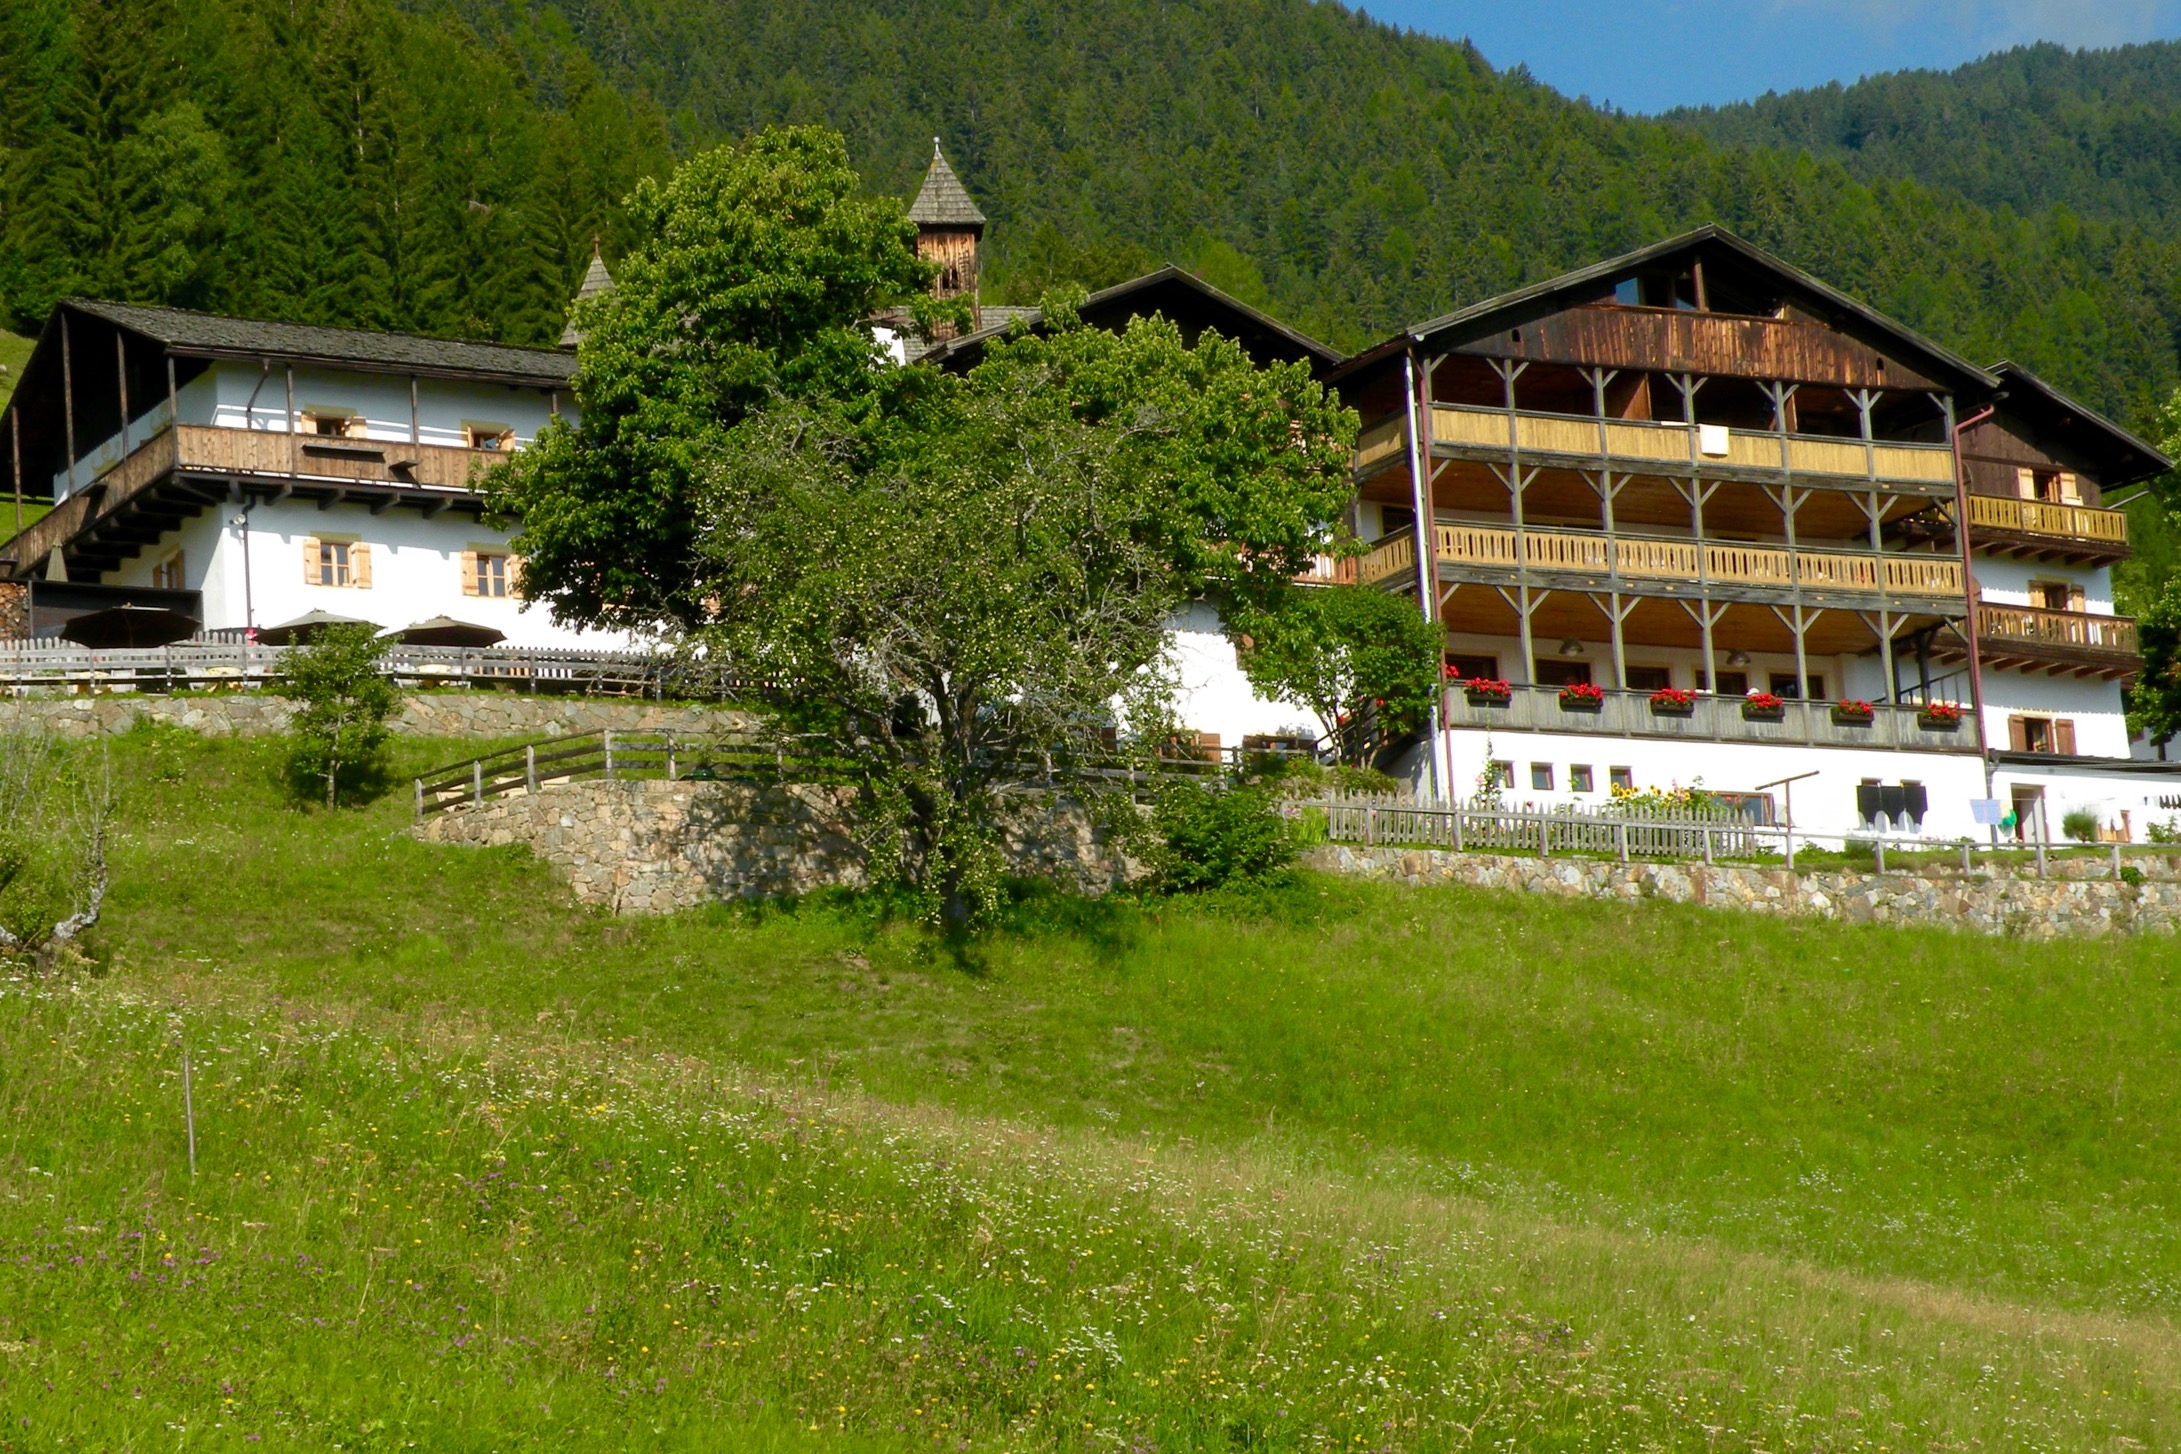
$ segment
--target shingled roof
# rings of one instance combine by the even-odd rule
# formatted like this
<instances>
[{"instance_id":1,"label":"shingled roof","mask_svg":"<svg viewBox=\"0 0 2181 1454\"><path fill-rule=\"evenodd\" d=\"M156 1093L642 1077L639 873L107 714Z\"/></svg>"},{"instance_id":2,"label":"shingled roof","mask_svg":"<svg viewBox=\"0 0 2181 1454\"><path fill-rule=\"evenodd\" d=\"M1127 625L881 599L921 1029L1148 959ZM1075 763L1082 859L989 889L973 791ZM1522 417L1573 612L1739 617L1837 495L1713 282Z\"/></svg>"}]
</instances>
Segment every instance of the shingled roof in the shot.
<instances>
[{"instance_id":1,"label":"shingled roof","mask_svg":"<svg viewBox=\"0 0 2181 1454\"><path fill-rule=\"evenodd\" d=\"M942 154L939 139L935 136L933 157L920 190L908 212L909 220L921 226L945 226L982 228L987 220Z\"/></svg>"},{"instance_id":2,"label":"shingled roof","mask_svg":"<svg viewBox=\"0 0 2181 1454\"><path fill-rule=\"evenodd\" d=\"M594 255L581 282L575 301L581 303L609 290L614 286L614 282L602 259L598 242L594 237ZM581 342L581 336L571 319L560 338L559 345L563 348L574 348Z\"/></svg>"},{"instance_id":3,"label":"shingled roof","mask_svg":"<svg viewBox=\"0 0 2181 1454\"><path fill-rule=\"evenodd\" d=\"M573 375L576 361L562 351L356 329L247 319L166 307L71 299L63 307L103 320L157 342L179 354L206 357L264 358L387 369L430 375L473 376L546 388L564 387Z\"/></svg>"}]
</instances>

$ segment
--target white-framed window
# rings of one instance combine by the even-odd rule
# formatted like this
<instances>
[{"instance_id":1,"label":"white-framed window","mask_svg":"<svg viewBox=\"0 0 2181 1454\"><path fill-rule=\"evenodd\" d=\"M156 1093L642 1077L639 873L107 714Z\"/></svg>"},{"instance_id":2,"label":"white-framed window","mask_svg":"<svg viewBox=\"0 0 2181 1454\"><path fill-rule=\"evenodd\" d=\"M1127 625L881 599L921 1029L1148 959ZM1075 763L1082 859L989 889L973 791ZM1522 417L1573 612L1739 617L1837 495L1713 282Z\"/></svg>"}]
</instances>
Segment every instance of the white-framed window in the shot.
<instances>
[{"instance_id":1,"label":"white-framed window","mask_svg":"<svg viewBox=\"0 0 2181 1454\"><path fill-rule=\"evenodd\" d=\"M307 436L326 438L358 438L363 436L365 423L361 415L350 409L327 406L311 406L300 411L299 432Z\"/></svg>"},{"instance_id":2,"label":"white-framed window","mask_svg":"<svg viewBox=\"0 0 2181 1454\"><path fill-rule=\"evenodd\" d=\"M371 585L371 562L369 545L350 538L324 537L307 537L303 544L305 584L322 587L368 589Z\"/></svg>"},{"instance_id":3,"label":"white-framed window","mask_svg":"<svg viewBox=\"0 0 2181 1454\"><path fill-rule=\"evenodd\" d=\"M463 552L462 562L464 595L498 599L510 597L515 593L518 565L516 557L503 550L477 549Z\"/></svg>"}]
</instances>

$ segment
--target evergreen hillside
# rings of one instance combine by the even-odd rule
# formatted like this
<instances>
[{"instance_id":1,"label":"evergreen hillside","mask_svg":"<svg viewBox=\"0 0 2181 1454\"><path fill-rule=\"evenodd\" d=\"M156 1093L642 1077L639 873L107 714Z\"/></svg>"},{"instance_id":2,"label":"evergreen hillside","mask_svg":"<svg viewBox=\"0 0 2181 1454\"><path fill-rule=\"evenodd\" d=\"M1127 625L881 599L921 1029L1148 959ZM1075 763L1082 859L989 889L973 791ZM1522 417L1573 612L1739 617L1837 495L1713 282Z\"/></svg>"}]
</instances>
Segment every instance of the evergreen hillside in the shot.
<instances>
[{"instance_id":1,"label":"evergreen hillside","mask_svg":"<svg viewBox=\"0 0 2181 1454\"><path fill-rule=\"evenodd\" d=\"M1892 73L1719 107L1674 111L1664 117L1722 144L1800 150L1843 165L1861 179L1909 178L1956 192L1982 205L2024 213L2061 205L2085 217L2136 224L2163 235L2181 229L2181 42L2161 42L2100 51L2071 51L2051 43L2026 46L1989 56L1949 72L1915 71Z\"/></svg>"},{"instance_id":2,"label":"evergreen hillside","mask_svg":"<svg viewBox=\"0 0 2181 1454\"><path fill-rule=\"evenodd\" d=\"M1356 346L1412 320L1709 220L1718 220L1981 360L2010 355L2102 405L2136 417L2177 380L2176 243L2163 232L2074 210L1995 213L1950 192L1777 150L1721 147L1680 126L1605 114L1487 65L1465 45L1402 32L1311 0L942 0L865 0L851 6L728 0L308 0L267 8L230 0L0 0L0 307L20 328L70 290L250 312L549 341L597 232L614 248L617 198L680 151L778 119L823 121L842 129L872 186L907 196L937 134L993 220L991 287L1019 299L1060 278L1102 283L1168 257L1338 343Z\"/></svg>"}]
</instances>

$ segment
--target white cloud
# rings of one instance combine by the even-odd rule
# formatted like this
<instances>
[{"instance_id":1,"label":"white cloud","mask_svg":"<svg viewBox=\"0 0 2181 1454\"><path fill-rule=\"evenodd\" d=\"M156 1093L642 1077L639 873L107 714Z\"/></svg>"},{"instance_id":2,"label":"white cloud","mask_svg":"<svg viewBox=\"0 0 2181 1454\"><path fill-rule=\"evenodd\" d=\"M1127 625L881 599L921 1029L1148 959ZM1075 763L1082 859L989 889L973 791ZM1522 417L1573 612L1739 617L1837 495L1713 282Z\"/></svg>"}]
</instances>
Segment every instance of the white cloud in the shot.
<instances>
[{"instance_id":1,"label":"white cloud","mask_svg":"<svg viewBox=\"0 0 2181 1454\"><path fill-rule=\"evenodd\" d=\"M2110 46L2172 36L2181 31L2181 0L1771 0L1775 14L1803 16L1820 11L1837 15L1894 39L1904 32L1949 32L1962 43L1944 48L1978 53L2043 39L2076 48Z\"/></svg>"}]
</instances>

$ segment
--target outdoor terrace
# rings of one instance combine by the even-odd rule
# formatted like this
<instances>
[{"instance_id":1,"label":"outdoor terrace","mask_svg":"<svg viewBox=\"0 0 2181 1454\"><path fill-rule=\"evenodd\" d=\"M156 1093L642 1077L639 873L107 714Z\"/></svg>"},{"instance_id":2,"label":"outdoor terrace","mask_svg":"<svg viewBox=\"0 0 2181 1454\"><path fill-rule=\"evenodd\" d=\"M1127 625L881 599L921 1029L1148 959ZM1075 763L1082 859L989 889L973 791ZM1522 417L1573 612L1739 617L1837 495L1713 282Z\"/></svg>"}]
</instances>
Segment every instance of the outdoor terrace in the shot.
<instances>
[{"instance_id":1,"label":"outdoor terrace","mask_svg":"<svg viewBox=\"0 0 2181 1454\"><path fill-rule=\"evenodd\" d=\"M1436 404L1432 411L1432 452L1439 457L1506 456L1517 449L1525 459L1580 468L1613 468L1631 472L1702 475L1774 484L1785 479L1844 488L1883 487L1889 493L1950 497L1955 489L1954 454L1948 445L1858 440L1743 429L1708 430L1689 425ZM1406 421L1396 416L1366 431L1358 443L1354 468L1359 479L1405 458L1408 446ZM1706 439L1724 446L1721 453L1706 453Z\"/></svg>"},{"instance_id":2,"label":"outdoor terrace","mask_svg":"<svg viewBox=\"0 0 2181 1454\"><path fill-rule=\"evenodd\" d=\"M1932 602L1964 598L1963 574L1958 559L1927 554L1821 551L1596 532L1504 528L1442 523L1434 526L1433 549L1442 579L1511 579L1521 571L1577 577L1663 594L1842 594L1876 599L1906 597ZM1414 580L1414 533L1405 531L1384 540L1357 562L1357 579L1364 584Z\"/></svg>"},{"instance_id":3,"label":"outdoor terrace","mask_svg":"<svg viewBox=\"0 0 2181 1454\"><path fill-rule=\"evenodd\" d=\"M1929 726L1917 706L1879 703L1868 722L1838 718L1830 702L1782 701L1776 715L1753 715L1744 698L1698 694L1686 712L1663 711L1653 706L1649 692L1606 689L1594 708L1563 706L1558 687L1515 685L1504 700L1476 697L1458 688L1448 691L1444 720L1447 726L1509 731L1561 732L1603 736L1933 751L1977 751L1977 729L1967 717L1952 727Z\"/></svg>"}]
</instances>

